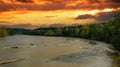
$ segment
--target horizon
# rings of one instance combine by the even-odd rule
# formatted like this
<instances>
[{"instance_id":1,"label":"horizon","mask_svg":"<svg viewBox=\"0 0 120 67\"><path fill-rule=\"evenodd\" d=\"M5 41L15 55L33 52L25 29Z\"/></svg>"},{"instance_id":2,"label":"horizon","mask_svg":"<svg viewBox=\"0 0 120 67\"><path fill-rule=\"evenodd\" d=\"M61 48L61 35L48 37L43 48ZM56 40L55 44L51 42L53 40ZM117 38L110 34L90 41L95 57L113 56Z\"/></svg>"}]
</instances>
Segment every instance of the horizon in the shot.
<instances>
[{"instance_id":1,"label":"horizon","mask_svg":"<svg viewBox=\"0 0 120 67\"><path fill-rule=\"evenodd\" d=\"M58 1L54 0L1 0L0 3L0 26L10 27L15 28L26 28L30 29L42 27L57 27L73 25L83 25L87 24L96 23L105 22L110 20L114 18L114 14L115 15L120 12L120 0L56 0Z\"/></svg>"}]
</instances>

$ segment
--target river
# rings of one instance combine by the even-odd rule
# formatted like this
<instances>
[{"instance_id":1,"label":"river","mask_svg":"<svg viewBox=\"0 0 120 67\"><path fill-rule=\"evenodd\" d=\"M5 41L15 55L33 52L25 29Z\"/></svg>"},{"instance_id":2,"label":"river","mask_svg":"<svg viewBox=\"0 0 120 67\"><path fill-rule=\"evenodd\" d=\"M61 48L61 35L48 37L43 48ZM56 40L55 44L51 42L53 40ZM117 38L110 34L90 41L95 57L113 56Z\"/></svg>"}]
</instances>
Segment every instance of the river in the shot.
<instances>
[{"instance_id":1,"label":"river","mask_svg":"<svg viewBox=\"0 0 120 67\"><path fill-rule=\"evenodd\" d=\"M38 36L20 35L16 35L12 36L8 36L7 38L1 38L0 41L0 62L8 60L24 58L25 59L17 62L0 65L0 67L112 67L112 59L107 54L113 51L110 48L109 44L108 44L101 42L94 41L96 43L89 43L93 41L77 38L63 37L54 37Z\"/></svg>"}]
</instances>

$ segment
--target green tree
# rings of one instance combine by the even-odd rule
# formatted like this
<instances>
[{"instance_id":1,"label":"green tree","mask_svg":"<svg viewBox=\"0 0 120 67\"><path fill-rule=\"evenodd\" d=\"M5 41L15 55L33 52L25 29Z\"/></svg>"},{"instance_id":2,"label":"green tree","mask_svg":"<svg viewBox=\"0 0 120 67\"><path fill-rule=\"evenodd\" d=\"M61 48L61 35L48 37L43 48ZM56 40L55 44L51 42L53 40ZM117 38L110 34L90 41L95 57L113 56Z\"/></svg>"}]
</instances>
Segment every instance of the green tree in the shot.
<instances>
[{"instance_id":1,"label":"green tree","mask_svg":"<svg viewBox=\"0 0 120 67\"><path fill-rule=\"evenodd\" d=\"M54 35L54 32L51 30L47 30L49 31L46 31L44 35L48 36L52 35L50 36Z\"/></svg>"},{"instance_id":2,"label":"green tree","mask_svg":"<svg viewBox=\"0 0 120 67\"><path fill-rule=\"evenodd\" d=\"M7 30L5 30L7 29L3 27L1 28L0 29L0 37L6 37L8 34Z\"/></svg>"}]
</instances>

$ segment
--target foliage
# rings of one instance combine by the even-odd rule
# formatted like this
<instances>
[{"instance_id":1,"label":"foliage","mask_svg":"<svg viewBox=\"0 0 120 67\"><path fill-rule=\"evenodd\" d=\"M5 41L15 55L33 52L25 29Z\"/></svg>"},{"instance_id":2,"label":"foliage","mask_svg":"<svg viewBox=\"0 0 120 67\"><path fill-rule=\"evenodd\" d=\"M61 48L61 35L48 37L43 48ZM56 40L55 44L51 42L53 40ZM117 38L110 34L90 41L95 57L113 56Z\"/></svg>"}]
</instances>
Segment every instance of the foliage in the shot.
<instances>
[{"instance_id":1,"label":"foliage","mask_svg":"<svg viewBox=\"0 0 120 67\"><path fill-rule=\"evenodd\" d=\"M114 67L120 67L120 55L116 55L118 56L114 56L112 57L114 61L113 66Z\"/></svg>"},{"instance_id":2,"label":"foliage","mask_svg":"<svg viewBox=\"0 0 120 67\"><path fill-rule=\"evenodd\" d=\"M5 30L7 29L3 27L1 28L0 29L0 37L6 37L8 34L7 30Z\"/></svg>"},{"instance_id":3,"label":"foliage","mask_svg":"<svg viewBox=\"0 0 120 67\"><path fill-rule=\"evenodd\" d=\"M15 30L11 28L9 28L1 27L0 30L0 38L3 38L9 35L14 35L15 34Z\"/></svg>"}]
</instances>

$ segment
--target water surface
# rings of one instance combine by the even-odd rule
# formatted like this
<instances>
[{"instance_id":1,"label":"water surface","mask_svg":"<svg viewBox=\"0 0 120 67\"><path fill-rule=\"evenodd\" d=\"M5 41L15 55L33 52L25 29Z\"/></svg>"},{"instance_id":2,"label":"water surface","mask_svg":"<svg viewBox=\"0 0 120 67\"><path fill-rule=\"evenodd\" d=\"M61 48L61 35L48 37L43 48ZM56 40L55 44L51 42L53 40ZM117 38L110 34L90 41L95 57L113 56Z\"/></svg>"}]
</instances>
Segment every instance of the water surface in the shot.
<instances>
[{"instance_id":1,"label":"water surface","mask_svg":"<svg viewBox=\"0 0 120 67\"><path fill-rule=\"evenodd\" d=\"M20 35L16 35L14 36L10 36L4 39L0 39L0 62L3 61L12 59L16 59L25 58L24 60L12 63L1 65L0 66L1 67L111 67L112 63L112 62L111 58L106 54L109 52L111 52L111 50L108 45L108 44L100 42L96 42L96 44L89 44L90 40L81 39L77 38L61 37L54 37L36 36ZM18 46L17 47L19 48L12 48L14 47Z\"/></svg>"}]
</instances>

